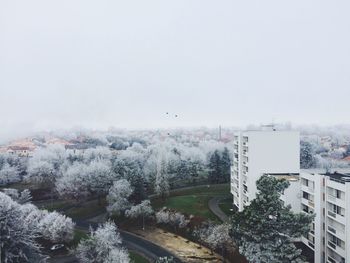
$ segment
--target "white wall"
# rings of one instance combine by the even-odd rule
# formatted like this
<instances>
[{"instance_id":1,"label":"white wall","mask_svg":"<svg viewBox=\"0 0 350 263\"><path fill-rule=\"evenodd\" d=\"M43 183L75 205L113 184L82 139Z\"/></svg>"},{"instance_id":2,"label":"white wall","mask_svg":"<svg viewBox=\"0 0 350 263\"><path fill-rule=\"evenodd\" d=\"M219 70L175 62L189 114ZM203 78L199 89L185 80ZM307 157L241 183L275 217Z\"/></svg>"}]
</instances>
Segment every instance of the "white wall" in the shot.
<instances>
[{"instance_id":1,"label":"white wall","mask_svg":"<svg viewBox=\"0 0 350 263\"><path fill-rule=\"evenodd\" d=\"M300 173L300 137L299 132L289 131L250 131L242 134L249 137L248 146L248 159L249 157L248 166L249 170L248 175L248 185L249 199L255 198L256 188L256 181L265 173Z\"/></svg>"}]
</instances>

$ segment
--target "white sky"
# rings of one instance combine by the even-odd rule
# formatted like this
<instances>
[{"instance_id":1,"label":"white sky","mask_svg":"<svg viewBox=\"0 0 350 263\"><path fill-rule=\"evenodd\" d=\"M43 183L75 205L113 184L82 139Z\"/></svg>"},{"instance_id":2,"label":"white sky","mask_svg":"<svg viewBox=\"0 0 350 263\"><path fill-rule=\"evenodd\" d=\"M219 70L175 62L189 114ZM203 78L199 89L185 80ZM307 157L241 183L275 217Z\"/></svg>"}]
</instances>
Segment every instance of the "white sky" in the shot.
<instances>
[{"instance_id":1,"label":"white sky","mask_svg":"<svg viewBox=\"0 0 350 263\"><path fill-rule=\"evenodd\" d=\"M215 126L219 124L233 126L274 121L291 121L295 123L317 123L322 124L349 123L350 71L350 1L309 0L277 1L210 1L204 0L148 1L30 0L0 0L0 136L36 129L68 128L72 126L83 126L91 128L105 128L112 126L129 128L179 126ZM179 114L179 118L166 118L164 113Z\"/></svg>"}]
</instances>

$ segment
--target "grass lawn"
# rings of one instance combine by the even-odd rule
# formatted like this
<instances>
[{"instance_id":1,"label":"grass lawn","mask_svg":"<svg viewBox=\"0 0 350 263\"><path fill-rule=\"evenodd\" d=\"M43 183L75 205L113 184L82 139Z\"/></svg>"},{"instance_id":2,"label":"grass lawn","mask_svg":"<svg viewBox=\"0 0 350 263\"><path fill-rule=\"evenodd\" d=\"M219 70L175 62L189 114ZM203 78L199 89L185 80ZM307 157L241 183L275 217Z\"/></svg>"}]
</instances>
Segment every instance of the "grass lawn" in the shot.
<instances>
[{"instance_id":1,"label":"grass lawn","mask_svg":"<svg viewBox=\"0 0 350 263\"><path fill-rule=\"evenodd\" d=\"M46 209L50 211L58 210L63 209L67 206L69 206L70 205L68 201L64 200L52 200L54 201L49 201L41 206L41 207Z\"/></svg>"},{"instance_id":2,"label":"grass lawn","mask_svg":"<svg viewBox=\"0 0 350 263\"><path fill-rule=\"evenodd\" d=\"M198 187L191 189L178 190L172 191L169 197L164 201L160 199L153 199L152 204L156 210L165 206L168 208L174 209L182 213L185 213L189 215L193 215L217 221L217 217L211 212L208 206L208 201L213 197L220 195L224 195L229 193L229 187L228 183L223 185L214 185L202 187Z\"/></svg>"},{"instance_id":3,"label":"grass lawn","mask_svg":"<svg viewBox=\"0 0 350 263\"><path fill-rule=\"evenodd\" d=\"M104 213L106 210L105 211L106 204L104 200L100 205L98 201L99 200L92 200L87 202L86 202L78 206L73 207L65 211L64 214L72 218L73 219L84 219L92 217L96 215Z\"/></svg>"},{"instance_id":4,"label":"grass lawn","mask_svg":"<svg viewBox=\"0 0 350 263\"><path fill-rule=\"evenodd\" d=\"M149 263L149 261L147 259L133 251L129 251L129 255L130 255L131 262L136 263Z\"/></svg>"},{"instance_id":5,"label":"grass lawn","mask_svg":"<svg viewBox=\"0 0 350 263\"><path fill-rule=\"evenodd\" d=\"M86 232L82 230L76 229L74 231L74 236L72 241L71 241L69 245L71 248L75 248L79 243L81 239L85 239L89 237L88 236Z\"/></svg>"}]
</instances>

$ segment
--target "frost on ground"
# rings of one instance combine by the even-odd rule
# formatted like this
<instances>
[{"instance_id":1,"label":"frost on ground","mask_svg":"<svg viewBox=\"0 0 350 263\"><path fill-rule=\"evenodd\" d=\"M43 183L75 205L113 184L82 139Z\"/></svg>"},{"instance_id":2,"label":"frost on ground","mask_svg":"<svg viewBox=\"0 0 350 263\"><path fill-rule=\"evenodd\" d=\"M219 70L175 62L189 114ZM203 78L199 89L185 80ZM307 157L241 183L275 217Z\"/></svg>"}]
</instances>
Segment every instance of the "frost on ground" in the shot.
<instances>
[{"instance_id":1,"label":"frost on ground","mask_svg":"<svg viewBox=\"0 0 350 263\"><path fill-rule=\"evenodd\" d=\"M215 253L211 253L209 249L169 232L166 232L158 228L155 228L144 231L140 230L135 230L134 233L156 244L165 248L181 259L182 261L192 263L209 263L222 262L222 257Z\"/></svg>"}]
</instances>

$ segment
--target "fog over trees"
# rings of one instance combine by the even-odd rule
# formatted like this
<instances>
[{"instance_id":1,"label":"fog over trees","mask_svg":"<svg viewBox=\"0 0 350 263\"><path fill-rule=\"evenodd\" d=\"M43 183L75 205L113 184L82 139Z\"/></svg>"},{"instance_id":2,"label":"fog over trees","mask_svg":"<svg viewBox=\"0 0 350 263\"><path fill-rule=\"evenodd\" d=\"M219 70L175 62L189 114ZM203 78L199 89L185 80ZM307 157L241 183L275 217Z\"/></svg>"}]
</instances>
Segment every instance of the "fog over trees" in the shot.
<instances>
[{"instance_id":1,"label":"fog over trees","mask_svg":"<svg viewBox=\"0 0 350 263\"><path fill-rule=\"evenodd\" d=\"M241 229L237 229L233 225L218 225L208 222L194 232L192 222L193 216L166 208L153 209L150 202L153 197L165 202L171 190L190 186L226 183L230 182L231 146L232 133L227 139L218 140L217 133L203 129L187 131L131 131L88 132L61 134L59 140L64 141L64 145L47 144L44 136L31 139L38 145L29 157L21 157L14 153L0 153L0 217L14 220L1 225L1 231L11 236L11 240L3 240L6 248L1 251L1 257L13 260L19 259L25 262L32 262L44 258L39 240L47 240L51 242L67 242L73 238L74 222L69 218L59 213L39 209L29 201L38 197L49 199L60 199L73 205L79 206L92 200L97 200L100 206L106 209L110 218L122 218L132 221L137 227L145 229L145 222L169 229L175 233L186 233L217 252L229 251L234 239L247 258L253 259L252 250L256 244L247 242L248 238L243 233L245 225L240 223ZM334 167L349 167L343 159L350 154L350 141L347 134L333 131L329 134L316 130L301 131L300 159L302 168L321 168L327 171ZM91 230L90 236L78 246L77 253L80 259L89 262L98 254L102 255L98 262L119 262L114 259L120 257L128 262L128 254L124 248L120 246L120 238L116 226L111 223L107 223L96 230ZM284 207L279 207L279 203L271 201L271 205L276 205L278 211L286 212L287 217L306 222L306 219L293 217ZM242 213L241 218L235 217L236 222L247 222L253 234L256 222L251 223ZM292 246L288 246L289 255L298 261L299 252ZM115 236L102 237L106 231L115 231ZM98 246L97 242L111 242L109 247ZM268 187L270 196L274 185ZM279 186L275 195L279 195L278 191L284 187ZM260 214L256 214L256 220L259 219Z\"/></svg>"}]
</instances>

